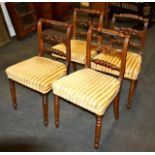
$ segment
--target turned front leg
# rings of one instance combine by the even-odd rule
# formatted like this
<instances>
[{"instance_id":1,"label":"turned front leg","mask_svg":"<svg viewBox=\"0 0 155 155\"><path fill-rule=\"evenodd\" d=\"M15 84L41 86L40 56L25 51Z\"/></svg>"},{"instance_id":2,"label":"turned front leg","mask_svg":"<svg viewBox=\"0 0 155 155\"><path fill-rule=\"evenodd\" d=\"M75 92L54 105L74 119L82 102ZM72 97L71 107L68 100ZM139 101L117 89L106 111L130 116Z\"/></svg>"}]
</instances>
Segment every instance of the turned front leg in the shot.
<instances>
[{"instance_id":1,"label":"turned front leg","mask_svg":"<svg viewBox=\"0 0 155 155\"><path fill-rule=\"evenodd\" d=\"M16 96L15 84L13 80L9 79L10 86L10 90L13 104L13 108L16 110L17 109L17 105Z\"/></svg>"},{"instance_id":2,"label":"turned front leg","mask_svg":"<svg viewBox=\"0 0 155 155\"><path fill-rule=\"evenodd\" d=\"M55 120L55 124L56 128L59 128L59 96L55 95L54 96L54 108Z\"/></svg>"},{"instance_id":3,"label":"turned front leg","mask_svg":"<svg viewBox=\"0 0 155 155\"><path fill-rule=\"evenodd\" d=\"M96 119L96 123L95 136L95 141L94 145L95 149L98 149L100 140L101 130L102 126L102 122L103 116L98 116L97 114Z\"/></svg>"},{"instance_id":4,"label":"turned front leg","mask_svg":"<svg viewBox=\"0 0 155 155\"><path fill-rule=\"evenodd\" d=\"M48 94L43 94L42 96L43 102L42 100L43 104L43 108L44 120L44 124L46 128L48 125Z\"/></svg>"},{"instance_id":5,"label":"turned front leg","mask_svg":"<svg viewBox=\"0 0 155 155\"><path fill-rule=\"evenodd\" d=\"M132 104L132 101L134 94L137 81L138 80L131 80L130 85L129 91L128 100L127 108L130 109Z\"/></svg>"},{"instance_id":6,"label":"turned front leg","mask_svg":"<svg viewBox=\"0 0 155 155\"><path fill-rule=\"evenodd\" d=\"M115 98L114 97L113 106L113 112L116 120L120 119L119 118L119 92Z\"/></svg>"}]
</instances>

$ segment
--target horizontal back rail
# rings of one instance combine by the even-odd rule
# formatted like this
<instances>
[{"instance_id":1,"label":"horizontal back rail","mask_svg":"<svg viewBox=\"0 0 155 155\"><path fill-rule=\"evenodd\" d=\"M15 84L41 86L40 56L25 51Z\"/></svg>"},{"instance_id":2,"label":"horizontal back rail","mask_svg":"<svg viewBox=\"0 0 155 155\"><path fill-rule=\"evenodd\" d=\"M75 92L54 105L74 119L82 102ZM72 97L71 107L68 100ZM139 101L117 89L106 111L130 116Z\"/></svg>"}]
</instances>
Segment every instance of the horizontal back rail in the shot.
<instances>
[{"instance_id":1,"label":"horizontal back rail","mask_svg":"<svg viewBox=\"0 0 155 155\"><path fill-rule=\"evenodd\" d=\"M70 46L71 34L72 26L69 24L53 20L44 19L40 19L38 23L38 40L40 53L38 54L41 56L43 56L45 52L48 53L52 53L60 56L64 56L67 57L67 61L70 61L70 56L71 58L70 54L71 54L70 50ZM54 34L56 35L50 34L43 34L43 24L48 24L54 26L58 26L62 28L65 28L66 30L66 35L65 37L60 35L60 34L58 35ZM50 49L45 47L44 44L49 42L49 43L53 41L61 43L64 43L66 47L66 54L63 53L65 52L58 50L52 49L52 48Z\"/></svg>"},{"instance_id":2,"label":"horizontal back rail","mask_svg":"<svg viewBox=\"0 0 155 155\"><path fill-rule=\"evenodd\" d=\"M148 19L144 18L141 16L140 16L133 14L131 14L127 13L129 14L123 13L125 14L114 14L113 17L120 18L127 18L136 20L144 22L148 22Z\"/></svg>"},{"instance_id":3,"label":"horizontal back rail","mask_svg":"<svg viewBox=\"0 0 155 155\"><path fill-rule=\"evenodd\" d=\"M107 62L103 60L95 59L91 59L91 62L95 62L93 63L97 64L113 69L111 70L115 70L120 71L120 68L117 66Z\"/></svg>"},{"instance_id":4,"label":"horizontal back rail","mask_svg":"<svg viewBox=\"0 0 155 155\"><path fill-rule=\"evenodd\" d=\"M127 36L125 34L115 31L109 30L111 29L106 29L102 28L101 30L94 28L93 29L94 33L96 33L98 35L107 35L105 34L117 37L125 38Z\"/></svg>"},{"instance_id":5,"label":"horizontal back rail","mask_svg":"<svg viewBox=\"0 0 155 155\"><path fill-rule=\"evenodd\" d=\"M77 37L77 35L81 34L78 32L82 32L82 30L78 31L78 24L85 27L86 28L87 26L87 31L91 25L92 26L93 26L97 28L102 29L103 25L103 23L104 13L100 11L96 10L88 9L82 9L76 8L74 9L73 18L73 38L76 39ZM82 13L83 15L83 17L89 17L89 20L88 18L84 20L80 20L79 17L79 13ZM97 21L92 20L95 18L92 16L97 16L98 20L97 18ZM99 43L101 41L101 37L100 37L97 38ZM82 33L81 33L82 35L84 34ZM91 16L91 20L90 18Z\"/></svg>"},{"instance_id":6,"label":"horizontal back rail","mask_svg":"<svg viewBox=\"0 0 155 155\"><path fill-rule=\"evenodd\" d=\"M126 60L127 53L129 41L130 40L130 36L125 34L110 30L106 29L99 30L99 29L94 28L91 26L87 34L87 48L86 63L86 67L91 67L91 62L92 62L99 65L109 68L113 70L119 71L119 77L117 77L121 80L123 79L124 75ZM92 38L94 33L98 34L103 36L103 39L105 35L109 35L110 39L112 37L119 37L123 39L124 39L124 44L123 42L122 50L117 51L115 50L111 47L111 42L108 46L101 43L98 47L97 50L101 52L107 52L112 55L112 54L117 52L118 53L117 56L119 56L120 62L121 60L120 66L118 66L107 61L103 60L95 59L96 58L91 58L91 54L92 46L91 48Z\"/></svg>"},{"instance_id":7,"label":"horizontal back rail","mask_svg":"<svg viewBox=\"0 0 155 155\"><path fill-rule=\"evenodd\" d=\"M142 17L137 15L131 14L114 14L112 20L112 30L113 30L124 33L124 34L131 35L131 37L132 39L132 36L134 36L138 37L139 41L139 45L133 43L131 39L131 42L129 44L130 47L134 47L141 56L143 53L145 43L146 35L148 24L148 19ZM138 24L143 24L143 28L140 30L136 29L133 27L116 26L117 19L121 19L125 21L125 20L129 19L137 21ZM119 40L118 41L119 43Z\"/></svg>"},{"instance_id":8,"label":"horizontal back rail","mask_svg":"<svg viewBox=\"0 0 155 155\"><path fill-rule=\"evenodd\" d=\"M56 41L60 43L65 43L66 42L66 38L63 37L59 35L55 35L54 33L54 35L48 34L43 34L43 41L51 43L51 42Z\"/></svg>"},{"instance_id":9,"label":"horizontal back rail","mask_svg":"<svg viewBox=\"0 0 155 155\"><path fill-rule=\"evenodd\" d=\"M80 12L94 15L100 15L101 12L100 11L91 9L92 10L88 9L79 8L81 9L77 8L75 8L75 9L76 12Z\"/></svg>"},{"instance_id":10,"label":"horizontal back rail","mask_svg":"<svg viewBox=\"0 0 155 155\"><path fill-rule=\"evenodd\" d=\"M94 25L92 26L97 27L100 25L98 23L91 21L81 20L77 20L77 24L81 26L88 27L89 29L90 25Z\"/></svg>"},{"instance_id":11,"label":"horizontal back rail","mask_svg":"<svg viewBox=\"0 0 155 155\"><path fill-rule=\"evenodd\" d=\"M67 55L61 51L53 48L43 48L43 51L49 54L53 54L65 57L67 57Z\"/></svg>"},{"instance_id":12,"label":"horizontal back rail","mask_svg":"<svg viewBox=\"0 0 155 155\"><path fill-rule=\"evenodd\" d=\"M126 27L122 27L114 26L114 28L113 26L114 30L118 31L124 34L133 35L140 37L143 37L143 31L141 30L136 30L132 28Z\"/></svg>"}]
</instances>

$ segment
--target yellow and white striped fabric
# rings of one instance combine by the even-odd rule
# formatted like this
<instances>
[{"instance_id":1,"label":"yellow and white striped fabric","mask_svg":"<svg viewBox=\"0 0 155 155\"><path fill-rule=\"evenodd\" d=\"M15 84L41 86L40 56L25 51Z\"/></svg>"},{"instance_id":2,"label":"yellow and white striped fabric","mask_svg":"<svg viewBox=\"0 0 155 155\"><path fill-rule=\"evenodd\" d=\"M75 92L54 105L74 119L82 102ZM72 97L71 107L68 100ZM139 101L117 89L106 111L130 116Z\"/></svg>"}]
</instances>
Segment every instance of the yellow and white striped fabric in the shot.
<instances>
[{"instance_id":1,"label":"yellow and white striped fabric","mask_svg":"<svg viewBox=\"0 0 155 155\"><path fill-rule=\"evenodd\" d=\"M98 115L103 115L106 110L118 92L120 87L120 82L117 78L101 73L98 72L91 69L82 69L60 79L54 82L52 86L53 88L53 93L81 107Z\"/></svg>"},{"instance_id":2,"label":"yellow and white striped fabric","mask_svg":"<svg viewBox=\"0 0 155 155\"><path fill-rule=\"evenodd\" d=\"M8 78L13 80L28 87L38 91L42 93L46 93L50 91L52 89L52 85L51 84L56 80L60 78L65 75L66 75L66 70L67 70L65 65L59 62L43 57L36 56L31 58L16 64L7 68L6 71Z\"/></svg>"},{"instance_id":3,"label":"yellow and white striped fabric","mask_svg":"<svg viewBox=\"0 0 155 155\"><path fill-rule=\"evenodd\" d=\"M78 40L71 40L71 61L76 62L81 64L85 64L86 62L86 41ZM66 53L66 46L62 43L60 44L59 44L52 46L52 48L62 51L65 53ZM93 58L96 54L95 48L94 50L92 50L91 55ZM53 56L58 57L63 59L65 58L57 55L52 54Z\"/></svg>"},{"instance_id":4,"label":"yellow and white striped fabric","mask_svg":"<svg viewBox=\"0 0 155 155\"><path fill-rule=\"evenodd\" d=\"M142 58L141 55L138 54L133 52L127 52L126 68L125 71L124 77L128 79L136 80L138 77L139 73L141 69ZM93 58L96 59L103 60L111 63L119 67L120 66L120 62L121 62L118 56L111 55L106 53L101 53L97 55ZM107 73L109 73L113 75L118 75L119 73L119 72L103 66L96 64L92 62L91 64L91 68L93 69Z\"/></svg>"}]
</instances>

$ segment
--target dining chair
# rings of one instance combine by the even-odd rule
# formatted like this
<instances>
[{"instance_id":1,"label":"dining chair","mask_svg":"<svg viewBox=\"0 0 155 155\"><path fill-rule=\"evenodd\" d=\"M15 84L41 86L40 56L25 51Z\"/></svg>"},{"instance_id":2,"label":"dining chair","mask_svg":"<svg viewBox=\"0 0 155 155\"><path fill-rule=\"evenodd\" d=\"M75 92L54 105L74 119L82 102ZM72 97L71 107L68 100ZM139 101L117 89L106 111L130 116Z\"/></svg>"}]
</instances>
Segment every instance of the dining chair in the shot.
<instances>
[{"instance_id":1,"label":"dining chair","mask_svg":"<svg viewBox=\"0 0 155 155\"><path fill-rule=\"evenodd\" d=\"M103 116L105 112L113 101L113 105L114 115L117 120L119 117L119 97L122 81L124 74L128 45L130 37L121 33L106 29L99 30L91 26L88 32L87 37L87 49L86 64L86 68L79 70L64 77L56 81L52 84L54 97L55 124L56 128L60 127L59 126L59 99L60 97L66 100L75 105L95 114L96 115L96 119L95 140L94 147L97 149L99 146L100 136ZM91 58L92 40L95 35L103 36L102 42L98 45L97 49L103 50L101 51L107 52L114 56L119 58L119 65L115 65L102 60ZM115 76L105 74L91 69L91 61L95 63L109 68L119 73L118 77L113 77ZM120 38L124 39L124 43L121 50L118 51L113 49L113 47L109 47L109 44L105 39L106 35L109 39L109 37ZM108 47L110 48L104 48Z\"/></svg>"},{"instance_id":2,"label":"dining chair","mask_svg":"<svg viewBox=\"0 0 155 155\"><path fill-rule=\"evenodd\" d=\"M126 34L131 36L131 38L129 44L129 49L127 53L127 57L125 71L124 78L130 80L130 85L128 97L128 101L127 108L130 109L131 107L134 94L137 82L138 77L141 69L142 63L142 53L143 55L145 41L148 23L148 20L143 18L136 15L126 14L114 14L112 20L112 30ZM118 58L107 55L101 52L97 52L99 53L94 57L100 60L104 60L109 62L109 63L113 62L116 66L119 61L118 62ZM99 65L92 62L92 68L102 72L105 72L114 75L118 75L118 73ZM112 38L111 41L118 44L117 48L119 49L119 45L124 42L120 39L118 39Z\"/></svg>"},{"instance_id":3,"label":"dining chair","mask_svg":"<svg viewBox=\"0 0 155 155\"><path fill-rule=\"evenodd\" d=\"M71 32L72 26L68 24L52 20L40 19L38 23L38 37L39 55L28 59L11 66L6 69L6 73L9 80L10 85L10 89L12 98L13 106L16 111L17 107L17 104L15 87L15 83L16 83L31 89L32 90L41 94L42 98L43 107L44 119L44 124L47 128L48 124L48 95L49 93L52 89L52 83L63 76L65 76L70 64L70 42ZM43 25L45 24L49 24L47 25L59 27L66 30L66 36L64 37L58 35L49 34L44 36ZM45 43L49 41L59 41L63 42L66 48L66 53L61 52L63 51L45 47ZM66 65L62 63L48 58L43 56L46 53L50 54L53 53L57 55L62 55L67 58L66 59Z\"/></svg>"},{"instance_id":4,"label":"dining chair","mask_svg":"<svg viewBox=\"0 0 155 155\"><path fill-rule=\"evenodd\" d=\"M104 13L102 12L90 9L86 9L80 8L82 9L76 8L75 9L73 13L73 18L72 22L73 28L73 36L71 40L71 59L74 70L77 70L76 63L83 64L84 66L86 59L86 40L87 32L91 24L92 25L96 27L96 28L101 29L103 25L103 23ZM52 46L52 48L65 52L65 47L63 43ZM92 57L96 55L95 48L96 47L92 48L92 52L91 53ZM95 40L97 39L98 42L100 42L100 36L96 36ZM55 57L63 58L65 58L61 56L62 57L58 56ZM51 55L55 56L54 54Z\"/></svg>"}]
</instances>

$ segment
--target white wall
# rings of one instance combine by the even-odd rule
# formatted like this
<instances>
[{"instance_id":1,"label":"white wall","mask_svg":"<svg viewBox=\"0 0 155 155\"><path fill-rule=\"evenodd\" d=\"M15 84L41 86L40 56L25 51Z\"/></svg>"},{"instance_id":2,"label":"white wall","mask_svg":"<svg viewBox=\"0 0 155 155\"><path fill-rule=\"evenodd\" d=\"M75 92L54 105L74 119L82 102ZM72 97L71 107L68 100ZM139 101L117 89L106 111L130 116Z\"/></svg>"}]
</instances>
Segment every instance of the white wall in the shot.
<instances>
[{"instance_id":1,"label":"white wall","mask_svg":"<svg viewBox=\"0 0 155 155\"><path fill-rule=\"evenodd\" d=\"M9 30L10 36L12 37L16 35L14 28L11 21L10 17L6 8L5 3L2 3L1 1L0 5L2 9L5 19L7 26Z\"/></svg>"}]
</instances>

